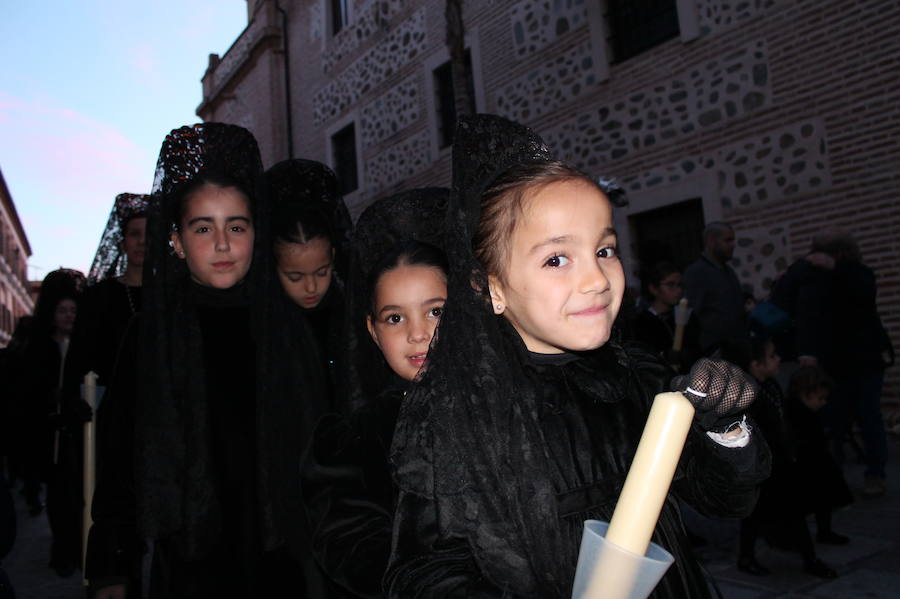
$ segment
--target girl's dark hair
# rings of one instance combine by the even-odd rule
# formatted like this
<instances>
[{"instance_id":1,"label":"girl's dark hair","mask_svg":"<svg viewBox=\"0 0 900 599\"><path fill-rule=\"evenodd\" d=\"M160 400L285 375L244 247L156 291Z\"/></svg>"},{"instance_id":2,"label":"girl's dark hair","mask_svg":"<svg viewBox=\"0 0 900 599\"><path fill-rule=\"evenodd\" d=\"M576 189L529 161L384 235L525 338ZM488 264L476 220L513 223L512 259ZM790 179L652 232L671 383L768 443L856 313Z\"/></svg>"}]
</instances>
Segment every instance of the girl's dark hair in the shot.
<instances>
[{"instance_id":1,"label":"girl's dark hair","mask_svg":"<svg viewBox=\"0 0 900 599\"><path fill-rule=\"evenodd\" d=\"M317 237L324 237L330 244L334 245L334 236L328 216L318 209L287 202L283 203L275 208L273 219L273 236L275 244L284 243L304 244Z\"/></svg>"},{"instance_id":2,"label":"girl's dark hair","mask_svg":"<svg viewBox=\"0 0 900 599\"><path fill-rule=\"evenodd\" d=\"M799 399L806 394L821 389L825 389L830 394L834 386L834 382L826 373L823 369L817 366L804 366L795 371L791 377L788 386L787 394L789 398Z\"/></svg>"},{"instance_id":3,"label":"girl's dark hair","mask_svg":"<svg viewBox=\"0 0 900 599\"><path fill-rule=\"evenodd\" d=\"M367 289L369 300L369 314L375 314L375 290L378 282L383 274L400 266L418 266L433 267L440 270L446 280L449 268L446 256L441 250L430 244L413 240L409 240L397 244L374 265L367 278Z\"/></svg>"},{"instance_id":4,"label":"girl's dark hair","mask_svg":"<svg viewBox=\"0 0 900 599\"><path fill-rule=\"evenodd\" d=\"M180 227L184 214L187 202L190 196L206 184L213 184L223 188L233 187L239 190L247 199L247 204L252 216L253 206L251 199L252 195L246 187L236 179L225 174L216 172L206 172L197 176L190 181L179 186L174 199L170 206L169 212L166 216L171 224L176 228Z\"/></svg>"},{"instance_id":5,"label":"girl's dark hair","mask_svg":"<svg viewBox=\"0 0 900 599\"><path fill-rule=\"evenodd\" d=\"M473 250L476 258L488 274L505 277L509 256L511 238L523 209L526 196L529 192L537 190L553 183L580 180L595 187L604 193L602 188L588 175L559 161L545 161L520 165L511 168L500 175L488 186L482 196L480 217L478 227L473 239Z\"/></svg>"},{"instance_id":6,"label":"girl's dark hair","mask_svg":"<svg viewBox=\"0 0 900 599\"><path fill-rule=\"evenodd\" d=\"M666 261L661 261L650 266L641 273L641 283L642 293L646 299L652 300L653 296L650 290L650 285L659 286L665 278L674 273L681 273L681 270L674 263Z\"/></svg>"},{"instance_id":7,"label":"girl's dark hair","mask_svg":"<svg viewBox=\"0 0 900 599\"><path fill-rule=\"evenodd\" d=\"M756 361L760 362L765 359L768 344L773 343L771 336L767 335L752 335L748 337L733 338L724 342L721 349L721 358L734 364L749 373L751 362Z\"/></svg>"}]
</instances>

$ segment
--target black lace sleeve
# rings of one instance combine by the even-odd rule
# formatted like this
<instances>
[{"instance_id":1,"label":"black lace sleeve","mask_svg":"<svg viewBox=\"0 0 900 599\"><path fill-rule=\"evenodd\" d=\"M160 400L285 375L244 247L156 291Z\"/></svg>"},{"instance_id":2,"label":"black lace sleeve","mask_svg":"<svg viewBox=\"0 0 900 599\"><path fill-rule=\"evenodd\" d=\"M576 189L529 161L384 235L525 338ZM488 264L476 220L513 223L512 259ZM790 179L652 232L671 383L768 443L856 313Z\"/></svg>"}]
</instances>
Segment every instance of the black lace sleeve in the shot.
<instances>
[{"instance_id":1,"label":"black lace sleeve","mask_svg":"<svg viewBox=\"0 0 900 599\"><path fill-rule=\"evenodd\" d=\"M759 484L769 476L771 465L771 457L766 442L761 434L751 432L749 443L742 448L731 448L721 445L709 437L703 429L695 423L692 427L687 440L673 486L675 494L705 515L719 517L739 518L748 515L757 501ZM650 403L657 393L668 391L672 372L652 354L630 345L628 352L640 380L645 395ZM734 416L734 421L741 421L744 414ZM752 420L748 419L750 429L754 426Z\"/></svg>"}]
</instances>

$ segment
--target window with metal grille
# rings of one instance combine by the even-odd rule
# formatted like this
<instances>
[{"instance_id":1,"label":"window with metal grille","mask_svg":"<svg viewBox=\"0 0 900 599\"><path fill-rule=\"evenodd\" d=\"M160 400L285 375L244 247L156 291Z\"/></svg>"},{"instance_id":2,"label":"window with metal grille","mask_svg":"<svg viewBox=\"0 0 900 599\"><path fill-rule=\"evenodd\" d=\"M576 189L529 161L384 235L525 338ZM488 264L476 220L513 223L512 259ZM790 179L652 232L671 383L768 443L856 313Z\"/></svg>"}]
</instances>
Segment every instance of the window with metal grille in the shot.
<instances>
[{"instance_id":1,"label":"window with metal grille","mask_svg":"<svg viewBox=\"0 0 900 599\"><path fill-rule=\"evenodd\" d=\"M332 150L334 169L339 181L339 186L341 194L347 194L355 191L358 187L356 144L354 123L351 122L332 136Z\"/></svg>"},{"instance_id":2,"label":"window with metal grille","mask_svg":"<svg viewBox=\"0 0 900 599\"><path fill-rule=\"evenodd\" d=\"M607 0L607 20L610 32L608 40L613 54L612 62L621 62L639 54L661 43L679 35L679 20L676 0Z\"/></svg>"},{"instance_id":3,"label":"window with metal grille","mask_svg":"<svg viewBox=\"0 0 900 599\"><path fill-rule=\"evenodd\" d=\"M447 60L433 71L434 83L435 105L437 113L438 140L439 148L445 148L452 144L456 125L457 115L453 82L451 68L451 62ZM475 88L470 51L466 49L465 58L469 107L469 112L473 114L476 110L475 103Z\"/></svg>"}]
</instances>

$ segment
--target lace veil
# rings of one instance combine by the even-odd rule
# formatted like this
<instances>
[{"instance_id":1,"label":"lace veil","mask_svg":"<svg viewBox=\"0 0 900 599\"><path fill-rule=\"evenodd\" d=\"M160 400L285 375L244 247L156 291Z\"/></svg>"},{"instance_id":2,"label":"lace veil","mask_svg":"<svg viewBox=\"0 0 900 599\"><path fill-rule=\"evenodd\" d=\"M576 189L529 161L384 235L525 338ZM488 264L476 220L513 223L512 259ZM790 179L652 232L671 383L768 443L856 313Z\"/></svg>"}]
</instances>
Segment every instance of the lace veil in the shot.
<instances>
[{"instance_id":1,"label":"lace veil","mask_svg":"<svg viewBox=\"0 0 900 599\"><path fill-rule=\"evenodd\" d=\"M445 188L422 188L399 193L375 202L362 213L358 220L351 249L351 260L346 295L347 309L349 315L346 334L347 360L346 386L342 394L346 403L346 410L351 411L371 400L387 387L392 375L376 345L372 342L366 326L366 322L372 291L369 287L369 276L375 266L396 245L412 240L429 244L443 250L443 221L446 213L449 191Z\"/></svg>"},{"instance_id":2,"label":"lace veil","mask_svg":"<svg viewBox=\"0 0 900 599\"><path fill-rule=\"evenodd\" d=\"M88 284L93 284L107 278L114 278L123 275L127 267L127 259L122 247L124 231L129 220L136 217L146 216L149 206L150 196L145 194L121 193L116 198L87 278Z\"/></svg>"}]
</instances>

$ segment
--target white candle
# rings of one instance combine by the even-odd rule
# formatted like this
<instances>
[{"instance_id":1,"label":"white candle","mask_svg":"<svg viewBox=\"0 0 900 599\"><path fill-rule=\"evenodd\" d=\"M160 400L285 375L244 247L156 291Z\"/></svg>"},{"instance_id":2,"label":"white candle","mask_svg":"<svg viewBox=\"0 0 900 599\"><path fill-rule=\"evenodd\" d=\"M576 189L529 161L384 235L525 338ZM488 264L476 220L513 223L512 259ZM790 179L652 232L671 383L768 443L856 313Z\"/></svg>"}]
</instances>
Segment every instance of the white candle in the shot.
<instances>
[{"instance_id":1,"label":"white candle","mask_svg":"<svg viewBox=\"0 0 900 599\"><path fill-rule=\"evenodd\" d=\"M654 400L639 445L611 520L607 536L607 540L633 553L643 556L646 552L669 488L694 416L694 407L680 392L658 394Z\"/></svg>"},{"instance_id":2,"label":"white candle","mask_svg":"<svg viewBox=\"0 0 900 599\"><path fill-rule=\"evenodd\" d=\"M82 572L85 572L87 539L92 523L91 510L95 479L95 430L94 421L96 417L96 382L98 377L96 373L90 372L84 376L83 391L83 397L92 410L92 417L90 421L84 423L83 448L84 458L83 465L83 496L84 500L82 538ZM83 578L83 584L88 585L87 579Z\"/></svg>"}]
</instances>

